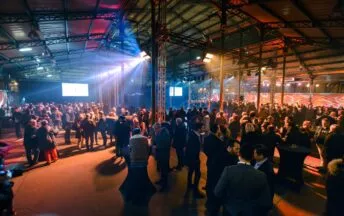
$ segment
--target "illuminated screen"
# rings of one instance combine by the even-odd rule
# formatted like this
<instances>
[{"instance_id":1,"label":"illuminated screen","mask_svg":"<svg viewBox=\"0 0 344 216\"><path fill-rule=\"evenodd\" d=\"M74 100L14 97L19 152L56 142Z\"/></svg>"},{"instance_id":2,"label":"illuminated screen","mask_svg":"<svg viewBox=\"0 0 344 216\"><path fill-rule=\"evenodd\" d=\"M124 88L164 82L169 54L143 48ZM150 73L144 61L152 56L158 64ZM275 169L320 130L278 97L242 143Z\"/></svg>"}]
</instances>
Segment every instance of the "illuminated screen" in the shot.
<instances>
[{"instance_id":1,"label":"illuminated screen","mask_svg":"<svg viewBox=\"0 0 344 216\"><path fill-rule=\"evenodd\" d=\"M172 96L183 96L183 91L182 87L170 87L169 90L169 95Z\"/></svg>"},{"instance_id":2,"label":"illuminated screen","mask_svg":"<svg viewBox=\"0 0 344 216\"><path fill-rule=\"evenodd\" d=\"M81 97L85 97L89 96L88 84L72 83L62 83L62 96L68 96Z\"/></svg>"}]
</instances>

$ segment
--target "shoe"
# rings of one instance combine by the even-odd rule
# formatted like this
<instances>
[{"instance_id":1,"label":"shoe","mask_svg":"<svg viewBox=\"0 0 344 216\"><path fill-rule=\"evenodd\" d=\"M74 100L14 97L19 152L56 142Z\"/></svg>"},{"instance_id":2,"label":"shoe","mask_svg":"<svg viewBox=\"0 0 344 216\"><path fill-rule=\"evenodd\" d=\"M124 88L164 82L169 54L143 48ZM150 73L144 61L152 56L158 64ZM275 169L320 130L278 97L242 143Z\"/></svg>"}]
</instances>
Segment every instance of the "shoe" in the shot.
<instances>
[{"instance_id":1,"label":"shoe","mask_svg":"<svg viewBox=\"0 0 344 216\"><path fill-rule=\"evenodd\" d=\"M48 166L52 163L50 162L48 162L44 165Z\"/></svg>"}]
</instances>

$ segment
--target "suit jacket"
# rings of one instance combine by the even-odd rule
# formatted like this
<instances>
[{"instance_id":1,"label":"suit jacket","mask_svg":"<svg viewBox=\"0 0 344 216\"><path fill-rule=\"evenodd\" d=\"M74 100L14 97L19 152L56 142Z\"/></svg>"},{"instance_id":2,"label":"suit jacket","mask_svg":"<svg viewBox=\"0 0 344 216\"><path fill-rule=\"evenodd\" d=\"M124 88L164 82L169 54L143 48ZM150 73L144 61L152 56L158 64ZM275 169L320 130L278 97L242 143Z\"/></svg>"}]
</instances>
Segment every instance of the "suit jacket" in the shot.
<instances>
[{"instance_id":1,"label":"suit jacket","mask_svg":"<svg viewBox=\"0 0 344 216\"><path fill-rule=\"evenodd\" d=\"M261 171L266 175L269 186L270 191L271 199L273 199L274 193L274 181L275 175L273 170L273 166L271 162L268 160L267 160L257 169Z\"/></svg>"},{"instance_id":2,"label":"suit jacket","mask_svg":"<svg viewBox=\"0 0 344 216\"><path fill-rule=\"evenodd\" d=\"M178 148L183 148L185 147L187 131L186 132L186 128L184 124L183 124L176 126L176 127L174 135L173 146L173 147Z\"/></svg>"},{"instance_id":3,"label":"suit jacket","mask_svg":"<svg viewBox=\"0 0 344 216\"><path fill-rule=\"evenodd\" d=\"M251 165L237 164L239 165L229 166L225 168L215 188L214 193L216 197L223 199L225 209L230 215L237 216L245 216L266 215L267 211L271 208L272 204L270 194L269 187L266 175L262 172L255 169Z\"/></svg>"},{"instance_id":4,"label":"suit jacket","mask_svg":"<svg viewBox=\"0 0 344 216\"><path fill-rule=\"evenodd\" d=\"M29 147L37 147L37 139L34 137L32 136L36 135L37 128L36 130L36 128L31 126L32 125L27 125L26 127L25 125L24 138L24 146Z\"/></svg>"},{"instance_id":5,"label":"suit jacket","mask_svg":"<svg viewBox=\"0 0 344 216\"><path fill-rule=\"evenodd\" d=\"M200 152L201 148L201 144L200 137L192 130L191 130L188 135L188 139L185 152L186 163L189 165L191 165L200 160L199 157Z\"/></svg>"},{"instance_id":6,"label":"suit jacket","mask_svg":"<svg viewBox=\"0 0 344 216\"><path fill-rule=\"evenodd\" d=\"M324 146L325 148L325 157L327 162L329 162L334 159L338 158L342 158L344 155L344 149L343 140L344 136L342 134L336 133L331 133L326 137Z\"/></svg>"},{"instance_id":7,"label":"suit jacket","mask_svg":"<svg viewBox=\"0 0 344 216\"><path fill-rule=\"evenodd\" d=\"M224 144L215 134L211 133L204 139L204 148L203 150L207 157L207 163L208 171L213 168L217 168L221 169L221 173L224 166L224 161L226 153L226 149Z\"/></svg>"}]
</instances>

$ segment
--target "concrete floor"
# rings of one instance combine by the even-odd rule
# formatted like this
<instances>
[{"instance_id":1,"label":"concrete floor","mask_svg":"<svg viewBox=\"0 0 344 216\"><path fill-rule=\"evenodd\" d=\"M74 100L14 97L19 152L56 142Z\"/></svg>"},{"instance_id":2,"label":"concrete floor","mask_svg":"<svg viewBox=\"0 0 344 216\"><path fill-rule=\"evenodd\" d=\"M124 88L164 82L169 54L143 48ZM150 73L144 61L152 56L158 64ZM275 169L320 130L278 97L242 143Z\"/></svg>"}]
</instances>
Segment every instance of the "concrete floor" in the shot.
<instances>
[{"instance_id":1,"label":"concrete floor","mask_svg":"<svg viewBox=\"0 0 344 216\"><path fill-rule=\"evenodd\" d=\"M41 163L24 173L24 175L13 179L15 183L14 190L15 195L14 204L18 216L46 215L57 216L116 216L129 215L138 216L142 215L159 216L179 215L184 216L205 216L205 199L195 200L189 196L185 196L187 168L180 171L173 171L170 176L170 190L165 193L156 193L152 198L147 208L124 205L119 188L128 173L124 162L118 159L114 160L114 147L103 149L100 145L96 152L79 151L75 145L62 145L62 138L58 138L59 144L58 148L62 159L49 166L45 166ZM274 199L275 206L272 215L291 215L296 216L319 215L323 212L326 200L323 177L313 171L311 167L305 167L305 185L299 194L281 185L277 187ZM6 140L14 146L7 159L7 163L25 163L22 141L17 141L12 138L7 138ZM154 158L150 157L149 162L148 174L153 183L160 178L156 171ZM202 174L201 185L205 185L205 164L206 158L202 154ZM316 159L308 157L305 164L315 165ZM176 165L175 153L173 150L171 160L171 167Z\"/></svg>"}]
</instances>

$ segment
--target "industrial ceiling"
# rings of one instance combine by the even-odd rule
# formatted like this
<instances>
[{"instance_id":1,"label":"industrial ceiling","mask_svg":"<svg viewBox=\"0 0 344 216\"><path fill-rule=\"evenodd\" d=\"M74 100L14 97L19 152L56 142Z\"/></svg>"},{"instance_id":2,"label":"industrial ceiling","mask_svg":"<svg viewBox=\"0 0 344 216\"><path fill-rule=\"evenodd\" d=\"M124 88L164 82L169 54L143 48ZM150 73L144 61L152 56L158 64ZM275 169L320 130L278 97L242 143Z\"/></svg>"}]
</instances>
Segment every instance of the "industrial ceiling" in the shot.
<instances>
[{"instance_id":1,"label":"industrial ceiling","mask_svg":"<svg viewBox=\"0 0 344 216\"><path fill-rule=\"evenodd\" d=\"M166 25L167 29L165 33L167 46L168 70L169 76L180 77L191 77L206 73L216 77L220 68L215 59L210 68L201 60L208 51L214 54L221 53L220 44L221 30L225 30L225 71L227 75L238 75L249 76L257 71L260 63L269 71L274 71L278 77L282 75L284 55L286 59L286 76L307 79L311 77L319 78L330 75L338 80L344 72L344 6L343 1L329 0L230 0L226 2L227 17L226 25L221 26L221 1L211 0L168 0L167 4ZM0 62L3 74L9 74L16 79L66 81L77 80L110 66L116 62L110 53L124 52L130 55L137 55L138 48L150 52L151 46L151 0L3 0L0 9ZM124 34L124 46L120 46L120 28L122 16L125 21Z\"/></svg>"}]
</instances>

